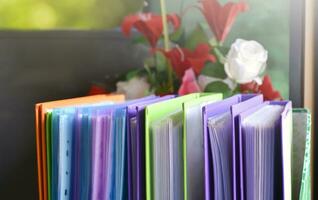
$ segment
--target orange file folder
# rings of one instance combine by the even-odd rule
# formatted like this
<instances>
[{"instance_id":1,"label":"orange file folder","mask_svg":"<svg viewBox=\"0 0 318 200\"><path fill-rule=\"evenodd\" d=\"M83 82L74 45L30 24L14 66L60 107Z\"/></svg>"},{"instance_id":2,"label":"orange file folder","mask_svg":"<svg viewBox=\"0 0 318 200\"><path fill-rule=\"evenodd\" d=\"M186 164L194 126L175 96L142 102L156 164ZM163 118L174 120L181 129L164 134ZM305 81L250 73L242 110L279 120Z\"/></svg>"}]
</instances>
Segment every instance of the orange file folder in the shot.
<instances>
[{"instance_id":1,"label":"orange file folder","mask_svg":"<svg viewBox=\"0 0 318 200\"><path fill-rule=\"evenodd\" d=\"M35 109L35 114L36 120L35 118L36 136L37 160L38 176L38 180L39 200L47 200L48 198L47 178L46 143L45 115L47 111L54 108L58 108L76 105L90 104L94 103L98 103L108 101L119 102L123 102L125 99L124 95L94 95L96 96L91 96L61 100L42 103L36 104Z\"/></svg>"}]
</instances>

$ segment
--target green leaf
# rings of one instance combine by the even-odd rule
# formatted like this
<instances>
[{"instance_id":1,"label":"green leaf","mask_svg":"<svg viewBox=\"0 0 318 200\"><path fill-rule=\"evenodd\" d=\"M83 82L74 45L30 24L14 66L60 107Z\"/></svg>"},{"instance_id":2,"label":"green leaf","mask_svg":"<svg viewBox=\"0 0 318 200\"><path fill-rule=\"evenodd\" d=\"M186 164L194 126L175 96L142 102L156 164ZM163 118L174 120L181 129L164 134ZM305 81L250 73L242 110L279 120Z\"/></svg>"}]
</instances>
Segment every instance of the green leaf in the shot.
<instances>
[{"instance_id":1,"label":"green leaf","mask_svg":"<svg viewBox=\"0 0 318 200\"><path fill-rule=\"evenodd\" d=\"M130 70L126 75L126 80L129 80L137 76L138 76L141 71L141 69L132 69L134 70Z\"/></svg>"},{"instance_id":2,"label":"green leaf","mask_svg":"<svg viewBox=\"0 0 318 200\"><path fill-rule=\"evenodd\" d=\"M240 85L239 84L234 88L233 93L234 94L232 95L237 94L241 93L240 89Z\"/></svg>"},{"instance_id":3,"label":"green leaf","mask_svg":"<svg viewBox=\"0 0 318 200\"><path fill-rule=\"evenodd\" d=\"M155 75L149 67L148 65L144 65L144 68L146 72L146 76L148 77L148 82L149 80L150 85L154 85L156 81L155 80Z\"/></svg>"},{"instance_id":4,"label":"green leaf","mask_svg":"<svg viewBox=\"0 0 318 200\"><path fill-rule=\"evenodd\" d=\"M221 81L215 81L217 82L213 82L207 85L205 89L205 92L218 93L222 93L224 97L225 98L230 97L232 95L232 91L231 90L228 86L228 85Z\"/></svg>"},{"instance_id":5,"label":"green leaf","mask_svg":"<svg viewBox=\"0 0 318 200\"><path fill-rule=\"evenodd\" d=\"M180 28L169 36L171 42L172 42L179 45L179 46L183 46L185 41L185 33L184 28L180 27L182 28Z\"/></svg>"},{"instance_id":6,"label":"green leaf","mask_svg":"<svg viewBox=\"0 0 318 200\"><path fill-rule=\"evenodd\" d=\"M155 65L155 60L153 56L151 56L144 59L144 65L147 65L149 67L154 67Z\"/></svg>"},{"instance_id":7,"label":"green leaf","mask_svg":"<svg viewBox=\"0 0 318 200\"><path fill-rule=\"evenodd\" d=\"M167 62L168 62L165 56L160 52L156 52L151 56L149 57L144 60L144 65L147 65L148 67L157 68L158 71L163 71L167 70Z\"/></svg>"},{"instance_id":8,"label":"green leaf","mask_svg":"<svg viewBox=\"0 0 318 200\"><path fill-rule=\"evenodd\" d=\"M168 64L167 61L168 63L168 61L165 56L161 53L160 52L156 52L155 55L155 61L156 61L155 63L157 70L161 72L164 71L168 70L167 68Z\"/></svg>"},{"instance_id":9,"label":"green leaf","mask_svg":"<svg viewBox=\"0 0 318 200\"><path fill-rule=\"evenodd\" d=\"M209 41L209 40L202 26L201 25L197 25L197 26L191 34L186 38L185 47L191 49L195 49L198 44L203 43L208 43Z\"/></svg>"},{"instance_id":10,"label":"green leaf","mask_svg":"<svg viewBox=\"0 0 318 200\"><path fill-rule=\"evenodd\" d=\"M143 36L142 35L140 36L135 37L132 41L133 44L144 44L148 45L149 44L147 39Z\"/></svg>"},{"instance_id":11,"label":"green leaf","mask_svg":"<svg viewBox=\"0 0 318 200\"><path fill-rule=\"evenodd\" d=\"M201 74L208 76L214 77L216 78L225 79L227 76L224 70L224 65L217 61L218 62L212 63L210 62L206 64L204 68L202 69Z\"/></svg>"},{"instance_id":12,"label":"green leaf","mask_svg":"<svg viewBox=\"0 0 318 200\"><path fill-rule=\"evenodd\" d=\"M163 84L165 83L166 84L168 80L167 79L167 75L166 71L161 71L163 72L157 72L156 75L156 81L157 83L162 85Z\"/></svg>"}]
</instances>

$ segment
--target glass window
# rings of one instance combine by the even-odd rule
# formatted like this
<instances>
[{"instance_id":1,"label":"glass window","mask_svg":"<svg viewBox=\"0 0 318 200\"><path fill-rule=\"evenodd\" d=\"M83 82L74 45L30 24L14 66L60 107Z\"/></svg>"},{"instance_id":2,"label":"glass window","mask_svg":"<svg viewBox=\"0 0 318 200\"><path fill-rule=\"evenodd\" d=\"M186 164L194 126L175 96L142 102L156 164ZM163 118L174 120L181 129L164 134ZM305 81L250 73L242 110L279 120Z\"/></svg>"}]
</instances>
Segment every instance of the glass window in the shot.
<instances>
[{"instance_id":1,"label":"glass window","mask_svg":"<svg viewBox=\"0 0 318 200\"><path fill-rule=\"evenodd\" d=\"M236 38L240 38L248 40L255 40L259 42L268 50L269 54L267 73L269 73L272 79L275 88L279 90L284 98L288 98L289 94L289 46L290 32L289 27L290 5L289 7L290 0L268 0L264 1L256 0L246 0L249 6L249 10L243 13L238 16L230 33L225 42L225 46L229 47L234 42ZM190 32L198 22L204 22L203 17L199 10L190 6L197 4L198 0L166 0L169 12L176 12L180 14L182 10L187 10L183 18L183 26ZM158 13L160 8L158 0L150 0L151 11L152 10ZM229 0L219 0L223 3L229 2Z\"/></svg>"}]
</instances>

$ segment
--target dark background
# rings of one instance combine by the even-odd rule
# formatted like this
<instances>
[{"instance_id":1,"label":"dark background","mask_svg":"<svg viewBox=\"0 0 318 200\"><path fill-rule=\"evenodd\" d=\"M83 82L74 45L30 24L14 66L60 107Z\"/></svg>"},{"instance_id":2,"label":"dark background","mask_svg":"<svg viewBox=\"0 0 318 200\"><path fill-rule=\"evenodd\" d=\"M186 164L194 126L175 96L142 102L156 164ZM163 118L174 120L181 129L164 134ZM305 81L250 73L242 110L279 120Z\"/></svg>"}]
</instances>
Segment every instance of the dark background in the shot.
<instances>
[{"instance_id":1,"label":"dark background","mask_svg":"<svg viewBox=\"0 0 318 200\"><path fill-rule=\"evenodd\" d=\"M0 32L0 116L0 199L37 199L37 183L34 117L34 107L35 103L80 96L85 96L89 89L92 81L105 81L105 76L119 74L130 68L142 66L141 61L145 50L133 46L132 42L122 37L118 30L111 31L52 31L20 32L4 31Z\"/></svg>"}]
</instances>

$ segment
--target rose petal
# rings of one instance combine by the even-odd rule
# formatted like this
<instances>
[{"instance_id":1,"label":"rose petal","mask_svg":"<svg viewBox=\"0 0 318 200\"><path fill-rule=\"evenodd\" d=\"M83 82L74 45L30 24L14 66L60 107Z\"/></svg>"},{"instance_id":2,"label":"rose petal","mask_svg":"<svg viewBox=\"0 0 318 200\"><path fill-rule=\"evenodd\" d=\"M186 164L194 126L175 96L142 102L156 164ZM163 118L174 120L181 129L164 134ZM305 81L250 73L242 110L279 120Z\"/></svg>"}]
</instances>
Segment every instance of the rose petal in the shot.
<instances>
[{"instance_id":1,"label":"rose petal","mask_svg":"<svg viewBox=\"0 0 318 200\"><path fill-rule=\"evenodd\" d=\"M266 54L267 51L260 44L255 41L249 41L238 39L231 45L231 49L226 57L225 66L225 71L229 78L236 81L238 83L243 84L248 83L258 78L262 72L266 69L266 61L268 60L263 60L263 54Z\"/></svg>"}]
</instances>

